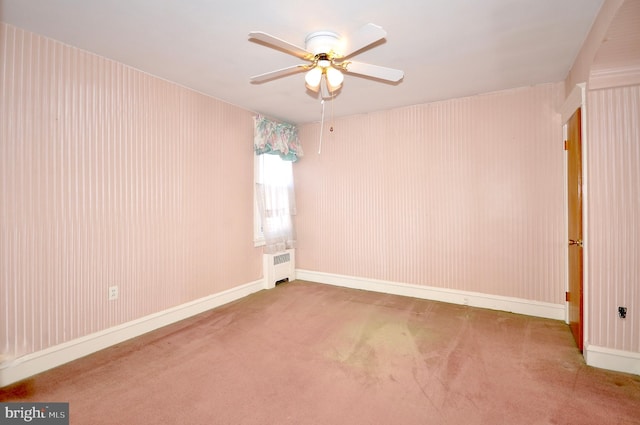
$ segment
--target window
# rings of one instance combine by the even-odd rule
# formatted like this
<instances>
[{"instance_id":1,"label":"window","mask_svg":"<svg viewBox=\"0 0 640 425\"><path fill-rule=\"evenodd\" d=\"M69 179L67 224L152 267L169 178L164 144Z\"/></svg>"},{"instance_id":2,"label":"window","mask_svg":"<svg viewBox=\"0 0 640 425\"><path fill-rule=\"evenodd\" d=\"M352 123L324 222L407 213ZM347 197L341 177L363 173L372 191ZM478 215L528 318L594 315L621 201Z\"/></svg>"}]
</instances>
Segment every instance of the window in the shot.
<instances>
[{"instance_id":1,"label":"window","mask_svg":"<svg viewBox=\"0 0 640 425\"><path fill-rule=\"evenodd\" d=\"M293 183L292 162L281 159L279 155L269 154L263 154L259 155L254 155L254 246L265 246L265 239L263 231L261 215L258 208L258 201L257 184L263 185L286 187L292 187Z\"/></svg>"}]
</instances>

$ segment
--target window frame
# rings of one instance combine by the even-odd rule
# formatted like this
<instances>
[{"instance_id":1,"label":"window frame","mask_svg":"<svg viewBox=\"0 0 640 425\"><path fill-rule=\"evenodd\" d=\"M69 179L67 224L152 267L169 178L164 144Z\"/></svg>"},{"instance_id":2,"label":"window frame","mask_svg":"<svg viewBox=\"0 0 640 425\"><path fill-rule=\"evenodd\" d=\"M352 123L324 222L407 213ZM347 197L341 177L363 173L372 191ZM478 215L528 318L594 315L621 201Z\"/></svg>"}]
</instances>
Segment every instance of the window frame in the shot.
<instances>
[{"instance_id":1,"label":"window frame","mask_svg":"<svg viewBox=\"0 0 640 425\"><path fill-rule=\"evenodd\" d=\"M258 207L257 194L256 188L258 183L264 183L262 178L263 174L262 172L264 165L264 154L258 155L254 153L254 167L253 190L253 237L254 247L264 246L266 244L262 228L261 219Z\"/></svg>"}]
</instances>

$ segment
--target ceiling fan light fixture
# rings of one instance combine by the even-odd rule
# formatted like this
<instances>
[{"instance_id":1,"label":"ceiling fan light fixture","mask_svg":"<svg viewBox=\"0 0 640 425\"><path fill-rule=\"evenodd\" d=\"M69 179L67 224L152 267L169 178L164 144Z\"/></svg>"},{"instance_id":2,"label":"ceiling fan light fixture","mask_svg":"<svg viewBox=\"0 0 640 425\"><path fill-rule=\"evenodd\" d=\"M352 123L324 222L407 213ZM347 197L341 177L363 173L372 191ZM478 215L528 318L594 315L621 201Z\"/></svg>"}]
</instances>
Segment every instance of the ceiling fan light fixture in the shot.
<instances>
[{"instance_id":1,"label":"ceiling fan light fixture","mask_svg":"<svg viewBox=\"0 0 640 425\"><path fill-rule=\"evenodd\" d=\"M321 67L317 66L307 72L305 76L305 80L306 84L310 89L317 90L320 84L321 77L323 72Z\"/></svg>"},{"instance_id":2,"label":"ceiling fan light fixture","mask_svg":"<svg viewBox=\"0 0 640 425\"><path fill-rule=\"evenodd\" d=\"M344 80L344 75L337 69L333 67L327 67L326 70L327 81L332 91L338 89L342 84Z\"/></svg>"}]
</instances>

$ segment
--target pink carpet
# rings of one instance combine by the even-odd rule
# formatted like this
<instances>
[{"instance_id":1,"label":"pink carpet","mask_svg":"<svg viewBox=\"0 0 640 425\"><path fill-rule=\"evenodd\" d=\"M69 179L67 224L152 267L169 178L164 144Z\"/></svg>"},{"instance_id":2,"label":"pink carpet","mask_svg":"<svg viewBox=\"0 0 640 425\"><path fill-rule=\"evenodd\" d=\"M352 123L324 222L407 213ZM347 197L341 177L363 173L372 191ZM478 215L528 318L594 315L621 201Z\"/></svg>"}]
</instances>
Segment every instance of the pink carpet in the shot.
<instances>
[{"instance_id":1,"label":"pink carpet","mask_svg":"<svg viewBox=\"0 0 640 425\"><path fill-rule=\"evenodd\" d=\"M567 326L563 322L448 304L296 281L251 296L60 367L0 391L0 401L22 401L69 402L71 424L407 424L595 424L640 424L640 377L586 367Z\"/></svg>"}]
</instances>

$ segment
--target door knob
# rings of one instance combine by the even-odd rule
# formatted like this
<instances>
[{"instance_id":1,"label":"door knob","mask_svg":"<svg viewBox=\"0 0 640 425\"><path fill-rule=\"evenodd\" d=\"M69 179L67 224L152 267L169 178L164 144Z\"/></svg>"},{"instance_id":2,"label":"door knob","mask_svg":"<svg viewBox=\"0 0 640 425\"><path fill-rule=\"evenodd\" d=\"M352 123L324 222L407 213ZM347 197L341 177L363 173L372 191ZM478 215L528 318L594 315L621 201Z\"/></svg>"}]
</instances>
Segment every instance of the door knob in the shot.
<instances>
[{"instance_id":1,"label":"door knob","mask_svg":"<svg viewBox=\"0 0 640 425\"><path fill-rule=\"evenodd\" d=\"M569 239L569 245L576 245L580 247L583 247L583 241L580 239L577 240Z\"/></svg>"}]
</instances>

